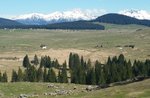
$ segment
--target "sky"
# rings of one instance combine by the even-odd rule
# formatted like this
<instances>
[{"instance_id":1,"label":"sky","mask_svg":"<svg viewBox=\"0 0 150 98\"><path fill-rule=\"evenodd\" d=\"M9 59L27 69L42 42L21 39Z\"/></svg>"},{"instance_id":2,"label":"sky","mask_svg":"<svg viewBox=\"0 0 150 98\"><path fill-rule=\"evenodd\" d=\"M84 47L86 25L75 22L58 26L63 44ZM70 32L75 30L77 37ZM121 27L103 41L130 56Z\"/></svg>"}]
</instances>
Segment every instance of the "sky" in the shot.
<instances>
[{"instance_id":1,"label":"sky","mask_svg":"<svg viewBox=\"0 0 150 98\"><path fill-rule=\"evenodd\" d=\"M149 3L150 5L150 0L0 0L0 17L10 17L19 15L23 14L34 13L41 13L46 14L51 13L57 11L66 11L74 9L81 9L85 10L87 9L91 9L106 10L104 11L109 12L113 13L121 11L121 10L130 9L146 10L146 11L150 12L150 8Z\"/></svg>"}]
</instances>

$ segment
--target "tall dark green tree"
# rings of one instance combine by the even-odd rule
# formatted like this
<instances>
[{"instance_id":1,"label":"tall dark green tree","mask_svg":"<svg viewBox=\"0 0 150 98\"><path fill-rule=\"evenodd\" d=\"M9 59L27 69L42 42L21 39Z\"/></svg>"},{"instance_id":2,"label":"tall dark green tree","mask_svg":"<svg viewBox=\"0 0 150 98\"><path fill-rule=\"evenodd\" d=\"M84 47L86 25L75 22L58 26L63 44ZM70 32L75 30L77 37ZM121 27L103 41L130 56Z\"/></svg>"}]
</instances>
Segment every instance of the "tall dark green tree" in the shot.
<instances>
[{"instance_id":1,"label":"tall dark green tree","mask_svg":"<svg viewBox=\"0 0 150 98\"><path fill-rule=\"evenodd\" d=\"M31 66L28 56L29 55L26 55L23 60L23 67L25 67L26 68Z\"/></svg>"},{"instance_id":2,"label":"tall dark green tree","mask_svg":"<svg viewBox=\"0 0 150 98\"><path fill-rule=\"evenodd\" d=\"M17 82L18 80L18 76L16 71L14 69L12 72L12 77L11 82Z\"/></svg>"},{"instance_id":3,"label":"tall dark green tree","mask_svg":"<svg viewBox=\"0 0 150 98\"><path fill-rule=\"evenodd\" d=\"M32 66L26 70L29 72L27 72L28 74L28 78L30 82L36 82L37 78L37 72L35 67L33 66Z\"/></svg>"},{"instance_id":4,"label":"tall dark green tree","mask_svg":"<svg viewBox=\"0 0 150 98\"><path fill-rule=\"evenodd\" d=\"M48 69L44 68L43 78L44 82L47 82L47 70Z\"/></svg>"},{"instance_id":5,"label":"tall dark green tree","mask_svg":"<svg viewBox=\"0 0 150 98\"><path fill-rule=\"evenodd\" d=\"M5 71L2 76L2 82L8 82L8 80L7 73Z\"/></svg>"},{"instance_id":6,"label":"tall dark green tree","mask_svg":"<svg viewBox=\"0 0 150 98\"><path fill-rule=\"evenodd\" d=\"M65 61L62 66L63 66L61 73L59 77L61 78L59 79L61 83L68 83L67 70L66 66L67 67L66 61Z\"/></svg>"},{"instance_id":7,"label":"tall dark green tree","mask_svg":"<svg viewBox=\"0 0 150 98\"><path fill-rule=\"evenodd\" d=\"M2 82L2 75L0 71L0 82Z\"/></svg>"},{"instance_id":8,"label":"tall dark green tree","mask_svg":"<svg viewBox=\"0 0 150 98\"><path fill-rule=\"evenodd\" d=\"M43 71L41 67L39 67L37 71L37 82L42 82L43 80Z\"/></svg>"},{"instance_id":9,"label":"tall dark green tree","mask_svg":"<svg viewBox=\"0 0 150 98\"><path fill-rule=\"evenodd\" d=\"M33 62L34 62L34 65L38 65L39 64L39 60L36 54L35 54Z\"/></svg>"},{"instance_id":10,"label":"tall dark green tree","mask_svg":"<svg viewBox=\"0 0 150 98\"><path fill-rule=\"evenodd\" d=\"M22 82L24 78L24 73L22 71L20 67L19 66L18 75L18 82Z\"/></svg>"},{"instance_id":11,"label":"tall dark green tree","mask_svg":"<svg viewBox=\"0 0 150 98\"><path fill-rule=\"evenodd\" d=\"M51 67L48 71L47 78L47 82L57 82L56 75L53 69Z\"/></svg>"}]
</instances>

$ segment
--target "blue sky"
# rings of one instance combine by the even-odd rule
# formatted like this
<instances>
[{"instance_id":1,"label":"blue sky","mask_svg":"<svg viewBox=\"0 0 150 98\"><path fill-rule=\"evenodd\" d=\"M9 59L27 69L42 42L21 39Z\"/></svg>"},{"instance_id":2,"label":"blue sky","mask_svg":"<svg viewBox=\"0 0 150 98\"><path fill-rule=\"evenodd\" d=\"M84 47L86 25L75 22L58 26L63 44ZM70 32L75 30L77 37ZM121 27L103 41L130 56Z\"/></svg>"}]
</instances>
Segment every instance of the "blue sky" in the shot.
<instances>
[{"instance_id":1,"label":"blue sky","mask_svg":"<svg viewBox=\"0 0 150 98\"><path fill-rule=\"evenodd\" d=\"M22 14L33 13L40 13L47 14L56 11L65 11L74 9L79 8L84 10L85 9L102 9L107 11L108 12L119 12L120 10L129 9L140 9L145 10L149 12L150 12L150 8L149 3L150 5L150 0L1 0L0 3L0 17L8 17Z\"/></svg>"}]
</instances>

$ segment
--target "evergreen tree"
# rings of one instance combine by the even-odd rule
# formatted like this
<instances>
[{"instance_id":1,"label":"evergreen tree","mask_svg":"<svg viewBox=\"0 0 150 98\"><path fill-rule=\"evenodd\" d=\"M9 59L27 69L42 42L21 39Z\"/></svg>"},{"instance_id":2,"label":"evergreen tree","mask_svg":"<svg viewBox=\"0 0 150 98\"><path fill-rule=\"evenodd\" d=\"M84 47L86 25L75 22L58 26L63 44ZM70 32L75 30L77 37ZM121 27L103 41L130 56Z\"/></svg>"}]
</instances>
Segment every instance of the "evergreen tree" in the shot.
<instances>
[{"instance_id":1,"label":"evergreen tree","mask_svg":"<svg viewBox=\"0 0 150 98\"><path fill-rule=\"evenodd\" d=\"M23 60L23 67L25 67L26 68L31 66L28 56L29 55L26 55Z\"/></svg>"},{"instance_id":2,"label":"evergreen tree","mask_svg":"<svg viewBox=\"0 0 150 98\"><path fill-rule=\"evenodd\" d=\"M19 66L18 75L18 80L19 82L23 81L24 77L24 75L20 67Z\"/></svg>"},{"instance_id":3,"label":"evergreen tree","mask_svg":"<svg viewBox=\"0 0 150 98\"><path fill-rule=\"evenodd\" d=\"M34 65L38 65L39 63L39 61L37 55L35 53L34 60Z\"/></svg>"},{"instance_id":4,"label":"evergreen tree","mask_svg":"<svg viewBox=\"0 0 150 98\"><path fill-rule=\"evenodd\" d=\"M62 83L63 82L62 79L61 71L59 69L58 76L57 82L59 83Z\"/></svg>"},{"instance_id":5,"label":"evergreen tree","mask_svg":"<svg viewBox=\"0 0 150 98\"><path fill-rule=\"evenodd\" d=\"M0 71L0 82L2 82L2 75Z\"/></svg>"},{"instance_id":6,"label":"evergreen tree","mask_svg":"<svg viewBox=\"0 0 150 98\"><path fill-rule=\"evenodd\" d=\"M12 72L12 77L11 82L17 82L18 80L18 76L16 71L14 69Z\"/></svg>"},{"instance_id":7,"label":"evergreen tree","mask_svg":"<svg viewBox=\"0 0 150 98\"><path fill-rule=\"evenodd\" d=\"M89 58L88 61L86 65L87 65L86 68L86 70L90 69L92 65L91 62L91 60Z\"/></svg>"},{"instance_id":8,"label":"evergreen tree","mask_svg":"<svg viewBox=\"0 0 150 98\"><path fill-rule=\"evenodd\" d=\"M67 70L66 66L67 67L66 61L65 61L62 66L63 66L60 76L61 78L60 79L61 81L59 82L64 83L68 83Z\"/></svg>"},{"instance_id":9,"label":"evergreen tree","mask_svg":"<svg viewBox=\"0 0 150 98\"><path fill-rule=\"evenodd\" d=\"M43 80L43 71L41 67L39 67L37 71L37 82L42 82Z\"/></svg>"},{"instance_id":10,"label":"evergreen tree","mask_svg":"<svg viewBox=\"0 0 150 98\"><path fill-rule=\"evenodd\" d=\"M132 65L130 60L129 60L126 67L127 67L127 79L131 79L132 77Z\"/></svg>"},{"instance_id":11,"label":"evergreen tree","mask_svg":"<svg viewBox=\"0 0 150 98\"><path fill-rule=\"evenodd\" d=\"M73 55L74 54L70 53L69 58L69 68L72 69L73 65Z\"/></svg>"},{"instance_id":12,"label":"evergreen tree","mask_svg":"<svg viewBox=\"0 0 150 98\"><path fill-rule=\"evenodd\" d=\"M2 78L2 82L8 82L8 79L7 74L8 73L4 72Z\"/></svg>"},{"instance_id":13,"label":"evergreen tree","mask_svg":"<svg viewBox=\"0 0 150 98\"><path fill-rule=\"evenodd\" d=\"M28 73L27 71L28 75L28 78L30 82L36 82L37 78L36 75L37 77L37 72L35 67L33 66L31 66L28 70L27 68Z\"/></svg>"},{"instance_id":14,"label":"evergreen tree","mask_svg":"<svg viewBox=\"0 0 150 98\"><path fill-rule=\"evenodd\" d=\"M44 70L43 76L44 82L47 82L47 71L45 67Z\"/></svg>"},{"instance_id":15,"label":"evergreen tree","mask_svg":"<svg viewBox=\"0 0 150 98\"><path fill-rule=\"evenodd\" d=\"M53 69L51 67L48 71L47 77L47 81L50 82L57 82L56 77L56 75Z\"/></svg>"},{"instance_id":16,"label":"evergreen tree","mask_svg":"<svg viewBox=\"0 0 150 98\"><path fill-rule=\"evenodd\" d=\"M44 57L41 57L40 67L43 68L41 67L45 66L45 62Z\"/></svg>"}]
</instances>

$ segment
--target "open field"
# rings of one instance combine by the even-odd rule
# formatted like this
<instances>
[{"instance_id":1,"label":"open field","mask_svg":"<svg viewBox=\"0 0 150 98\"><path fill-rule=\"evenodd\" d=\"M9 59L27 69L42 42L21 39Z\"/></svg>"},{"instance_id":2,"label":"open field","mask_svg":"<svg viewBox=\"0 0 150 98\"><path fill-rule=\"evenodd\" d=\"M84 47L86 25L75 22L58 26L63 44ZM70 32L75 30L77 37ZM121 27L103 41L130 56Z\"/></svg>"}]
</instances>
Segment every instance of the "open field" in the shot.
<instances>
[{"instance_id":1,"label":"open field","mask_svg":"<svg viewBox=\"0 0 150 98\"><path fill-rule=\"evenodd\" d=\"M23 57L27 54L28 54L31 60L36 53L39 57L43 55L48 55L53 58L51 59L57 58L60 63L64 63L64 60L68 60L69 53L72 52L80 54L78 55L83 55L86 60L90 58L93 61L98 60L102 62L106 62L108 56L113 56L118 55L122 53L126 56L127 59L131 59L132 61L135 59L143 60L148 59L150 58L150 28L142 26L132 25L122 25L102 24L106 26L106 30L52 30L46 30L42 29L34 30L31 29L27 30L17 29L12 29L0 30L0 70L3 71L7 71L9 75L11 74L11 70L14 69L18 69L18 66L21 66ZM41 43L47 45L47 49L43 51L40 47ZM127 47L123 47L125 45L135 45L134 49ZM122 46L122 47L115 47L119 45ZM13 58L17 58L18 59L13 59ZM102 48L99 46L103 46Z\"/></svg>"},{"instance_id":2,"label":"open field","mask_svg":"<svg viewBox=\"0 0 150 98\"><path fill-rule=\"evenodd\" d=\"M1 83L0 86L0 98L16 98L21 94L26 94L32 96L30 95L39 96L37 97L39 98L67 98L65 97L70 98L150 98L150 79L146 80L140 82L137 82L125 85L120 86L110 87L105 89L101 89L92 91L87 91L84 89L88 86L86 85L68 84L64 84L54 83L56 84L50 83L27 83L29 82L23 83ZM69 95L60 95L54 96L48 95L44 95L45 93L49 93L57 91L58 90L62 90L69 91L72 93ZM56 87L52 87L48 88L48 85L53 85ZM74 87L76 87L75 91L74 88ZM38 98L36 97L34 97L34 98Z\"/></svg>"}]
</instances>

